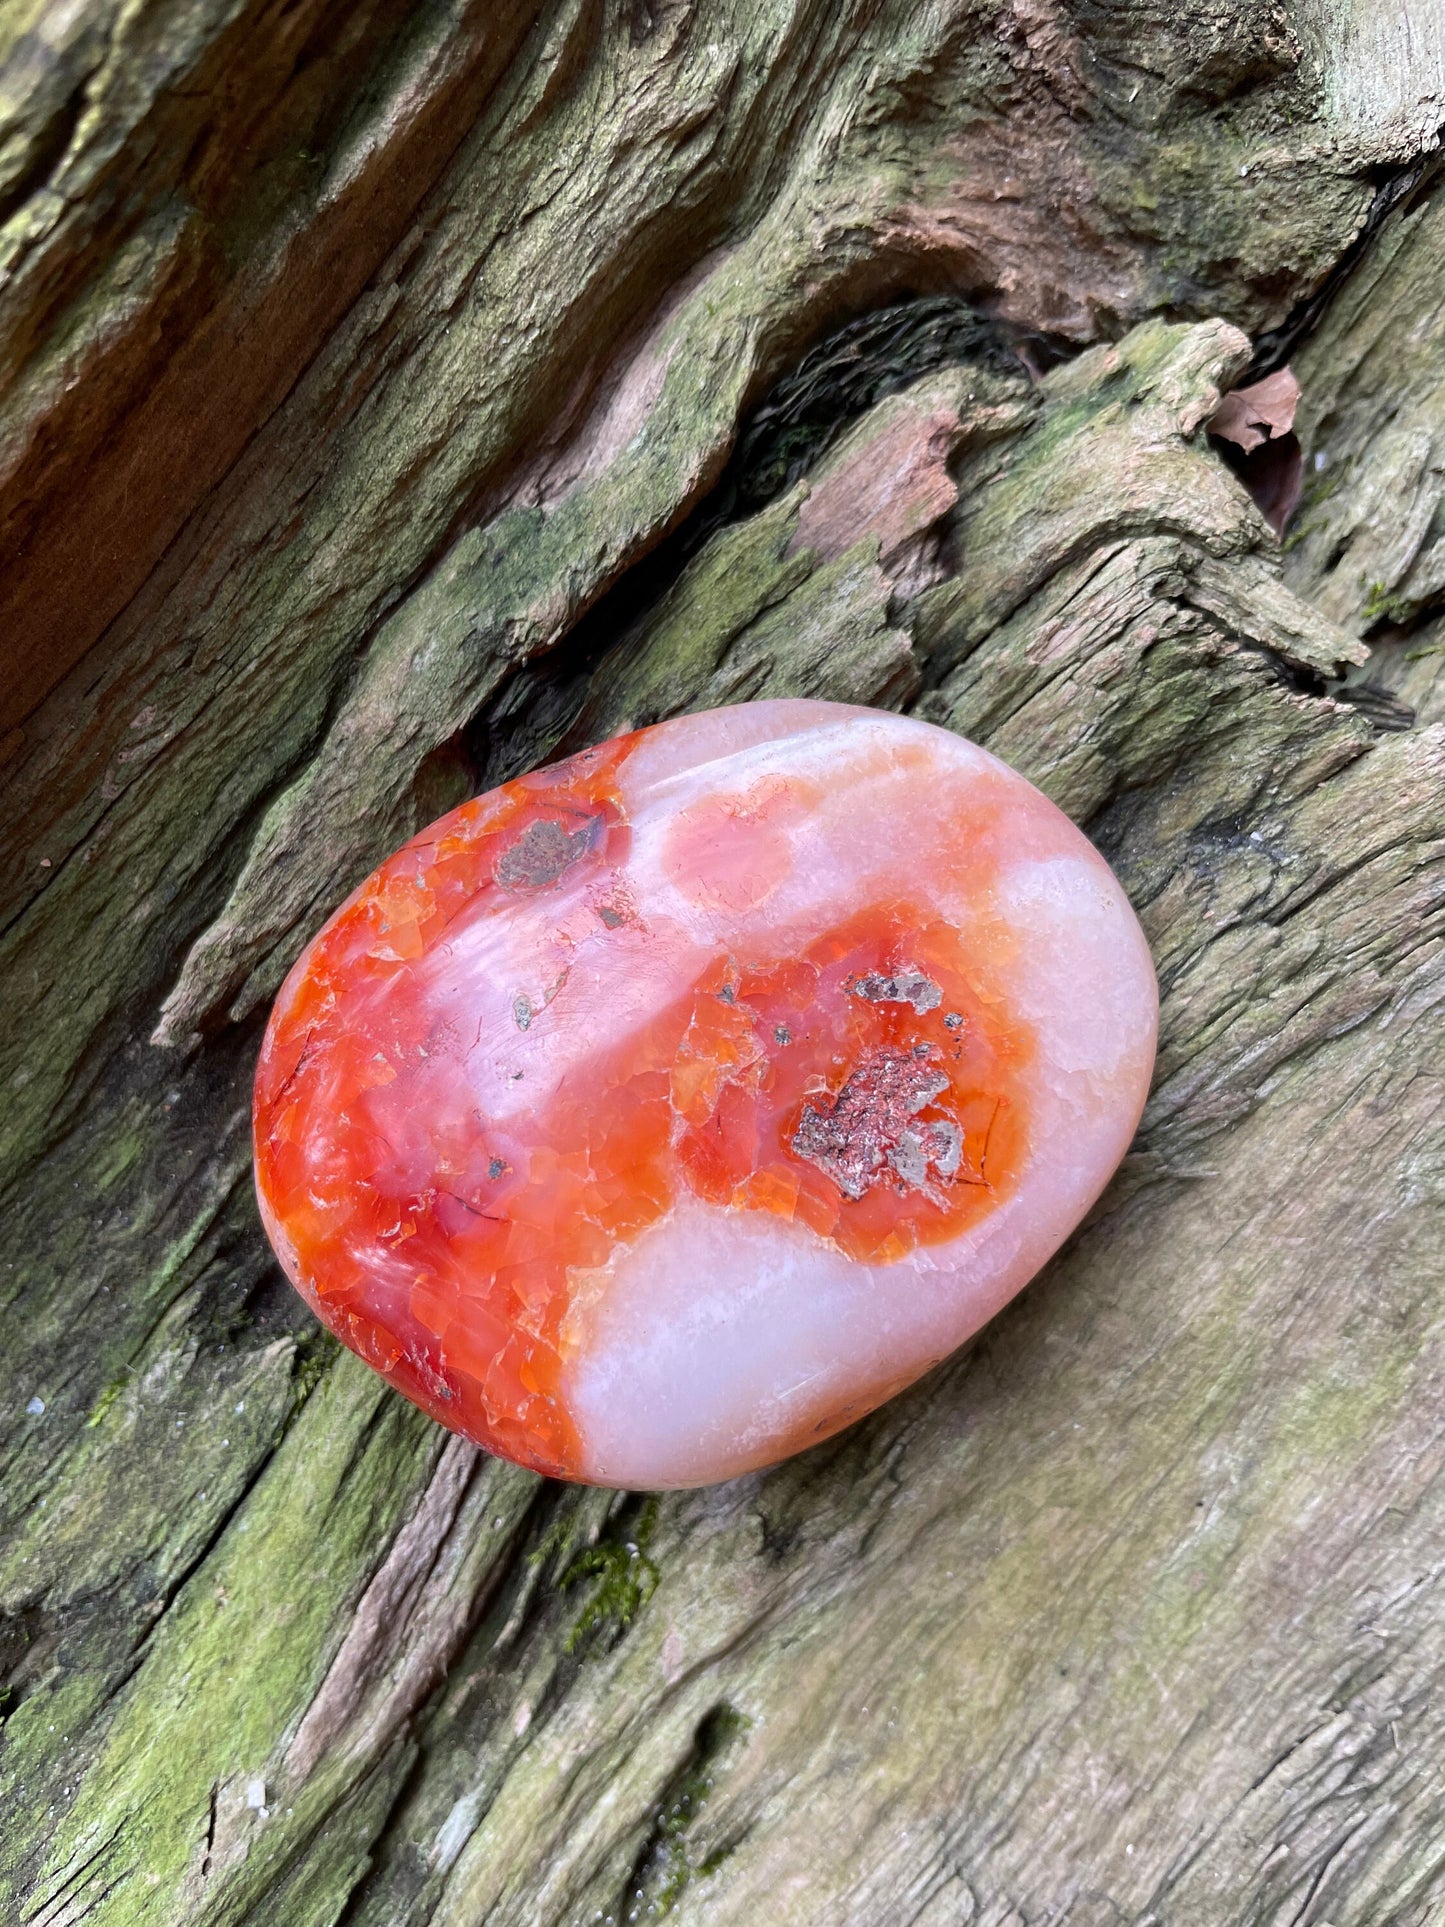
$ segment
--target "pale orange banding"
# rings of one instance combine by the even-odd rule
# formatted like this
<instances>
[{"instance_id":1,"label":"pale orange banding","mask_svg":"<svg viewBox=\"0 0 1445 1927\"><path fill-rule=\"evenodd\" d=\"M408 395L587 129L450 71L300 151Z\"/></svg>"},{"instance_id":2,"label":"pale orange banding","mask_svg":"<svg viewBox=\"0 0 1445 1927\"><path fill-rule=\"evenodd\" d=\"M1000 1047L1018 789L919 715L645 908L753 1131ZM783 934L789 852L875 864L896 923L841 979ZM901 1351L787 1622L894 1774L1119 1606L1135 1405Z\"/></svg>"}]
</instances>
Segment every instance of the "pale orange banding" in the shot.
<instances>
[{"instance_id":1,"label":"pale orange banding","mask_svg":"<svg viewBox=\"0 0 1445 1927\"><path fill-rule=\"evenodd\" d=\"M793 871L791 824L806 813L816 799L815 786L796 778L769 774L738 794L709 794L679 814L666 832L663 871L686 898L703 906L741 912L760 907Z\"/></svg>"}]
</instances>

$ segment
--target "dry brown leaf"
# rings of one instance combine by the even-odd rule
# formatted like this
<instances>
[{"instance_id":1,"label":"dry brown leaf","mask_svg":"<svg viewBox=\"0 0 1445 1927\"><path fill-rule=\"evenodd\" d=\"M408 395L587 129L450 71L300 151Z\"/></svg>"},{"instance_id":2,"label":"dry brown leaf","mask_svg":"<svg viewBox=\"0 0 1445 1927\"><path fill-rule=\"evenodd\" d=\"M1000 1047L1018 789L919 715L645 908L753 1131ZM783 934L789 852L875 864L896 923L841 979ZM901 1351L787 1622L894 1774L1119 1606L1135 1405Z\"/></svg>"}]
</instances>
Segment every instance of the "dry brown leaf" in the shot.
<instances>
[{"instance_id":1,"label":"dry brown leaf","mask_svg":"<svg viewBox=\"0 0 1445 1927\"><path fill-rule=\"evenodd\" d=\"M1300 385L1291 368L1286 366L1260 381L1226 394L1208 424L1209 434L1233 443L1247 454L1268 440L1291 432L1301 392Z\"/></svg>"}]
</instances>

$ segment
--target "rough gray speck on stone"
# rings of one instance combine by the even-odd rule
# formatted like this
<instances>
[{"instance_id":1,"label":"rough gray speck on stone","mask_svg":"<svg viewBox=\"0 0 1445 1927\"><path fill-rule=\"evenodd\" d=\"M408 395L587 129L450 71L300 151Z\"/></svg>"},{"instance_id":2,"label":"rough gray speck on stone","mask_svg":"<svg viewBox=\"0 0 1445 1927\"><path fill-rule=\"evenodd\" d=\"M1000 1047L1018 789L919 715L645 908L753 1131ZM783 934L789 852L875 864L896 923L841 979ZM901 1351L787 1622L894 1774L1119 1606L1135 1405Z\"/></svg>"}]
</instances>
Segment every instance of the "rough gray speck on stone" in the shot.
<instances>
[{"instance_id":1,"label":"rough gray speck on stone","mask_svg":"<svg viewBox=\"0 0 1445 1927\"><path fill-rule=\"evenodd\" d=\"M851 993L871 1002L907 1003L920 1015L937 1008L942 1000L942 991L938 984L920 971L905 969L890 975L874 973L855 979L849 986Z\"/></svg>"}]
</instances>

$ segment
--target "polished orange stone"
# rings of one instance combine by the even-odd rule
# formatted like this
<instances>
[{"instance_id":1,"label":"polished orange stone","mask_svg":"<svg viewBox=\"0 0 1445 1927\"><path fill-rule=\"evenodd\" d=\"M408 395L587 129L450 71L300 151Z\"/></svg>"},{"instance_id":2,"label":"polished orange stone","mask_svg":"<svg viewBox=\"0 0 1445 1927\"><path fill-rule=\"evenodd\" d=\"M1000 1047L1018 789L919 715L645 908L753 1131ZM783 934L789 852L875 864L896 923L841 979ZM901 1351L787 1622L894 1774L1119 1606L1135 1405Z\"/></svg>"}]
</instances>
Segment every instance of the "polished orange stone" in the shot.
<instances>
[{"instance_id":1,"label":"polished orange stone","mask_svg":"<svg viewBox=\"0 0 1445 1927\"><path fill-rule=\"evenodd\" d=\"M290 1277L334 1333L433 1416L493 1451L559 1477L651 1487L703 1483L772 1462L826 1436L892 1394L969 1336L1039 1268L1099 1193L1133 1134L1152 1068L1157 996L1143 935L1108 868L1061 812L997 760L945 731L878 712L810 702L765 702L681 719L623 737L468 802L398 850L335 914L294 967L273 1010L257 1073L254 1119L258 1194L269 1235Z\"/></svg>"}]
</instances>

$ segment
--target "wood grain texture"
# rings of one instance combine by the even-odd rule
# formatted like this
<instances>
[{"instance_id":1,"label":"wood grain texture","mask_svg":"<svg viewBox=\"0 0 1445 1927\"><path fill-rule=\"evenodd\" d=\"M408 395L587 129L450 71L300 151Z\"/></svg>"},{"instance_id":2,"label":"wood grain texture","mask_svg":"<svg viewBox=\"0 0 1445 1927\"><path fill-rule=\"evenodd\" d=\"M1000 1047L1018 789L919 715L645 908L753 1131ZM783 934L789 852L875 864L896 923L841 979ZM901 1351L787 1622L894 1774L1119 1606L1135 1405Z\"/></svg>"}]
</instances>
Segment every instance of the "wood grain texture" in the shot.
<instances>
[{"instance_id":1,"label":"wood grain texture","mask_svg":"<svg viewBox=\"0 0 1445 1927\"><path fill-rule=\"evenodd\" d=\"M503 1927L646 1921L780 1927L1434 1927L1445 1918L1440 1274L1445 1173L1445 684L1441 637L1442 202L1434 171L1445 12L1372 0L1095 6L1087 0L550 0L545 6L81 0L0 11L0 582L5 664L0 1157L0 1912L32 1927ZM621 727L725 701L796 692L899 706L982 740L1054 795L1113 861L1149 932L1163 988L1161 1064L1138 1144L1061 1258L961 1357L845 1437L769 1475L661 1499L555 1488L448 1439L318 1334L268 1258L250 1197L248 1083L267 998L324 911L400 837L469 791ZM1260 345L1297 369L1310 490L1283 549L1204 431Z\"/></svg>"}]
</instances>

